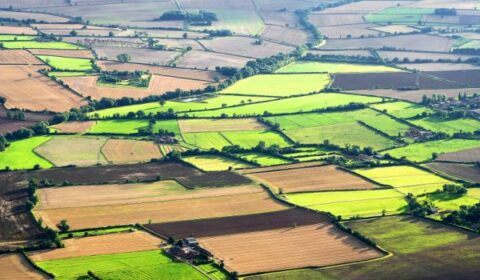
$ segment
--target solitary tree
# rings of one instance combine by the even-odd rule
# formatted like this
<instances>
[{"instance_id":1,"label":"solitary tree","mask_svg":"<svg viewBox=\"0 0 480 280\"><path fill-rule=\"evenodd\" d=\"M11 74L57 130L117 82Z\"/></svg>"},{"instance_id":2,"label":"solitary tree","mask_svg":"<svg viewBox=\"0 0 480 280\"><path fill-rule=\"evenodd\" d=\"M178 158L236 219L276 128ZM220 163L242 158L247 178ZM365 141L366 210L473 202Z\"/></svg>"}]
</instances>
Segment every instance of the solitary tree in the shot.
<instances>
[{"instance_id":1,"label":"solitary tree","mask_svg":"<svg viewBox=\"0 0 480 280\"><path fill-rule=\"evenodd\" d=\"M66 220L62 220L56 225L58 229L59 229L61 233L67 232L68 231L70 227L67 222Z\"/></svg>"},{"instance_id":2,"label":"solitary tree","mask_svg":"<svg viewBox=\"0 0 480 280\"><path fill-rule=\"evenodd\" d=\"M122 53L123 54L119 54L117 57L117 59L121 62L126 63L130 61L131 59L131 58L128 54Z\"/></svg>"}]
</instances>

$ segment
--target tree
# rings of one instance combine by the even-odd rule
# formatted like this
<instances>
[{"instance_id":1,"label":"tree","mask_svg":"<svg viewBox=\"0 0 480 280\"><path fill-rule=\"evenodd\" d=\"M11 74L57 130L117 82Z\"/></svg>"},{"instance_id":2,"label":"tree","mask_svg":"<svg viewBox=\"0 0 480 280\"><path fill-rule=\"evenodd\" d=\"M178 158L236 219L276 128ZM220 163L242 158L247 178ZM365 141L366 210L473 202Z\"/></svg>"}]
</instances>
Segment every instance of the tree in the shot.
<instances>
[{"instance_id":1,"label":"tree","mask_svg":"<svg viewBox=\"0 0 480 280\"><path fill-rule=\"evenodd\" d=\"M161 106L162 108L165 104L167 102L163 99L162 98L159 102L159 103Z\"/></svg>"},{"instance_id":2,"label":"tree","mask_svg":"<svg viewBox=\"0 0 480 280\"><path fill-rule=\"evenodd\" d=\"M78 35L77 31L73 30L70 32L71 37L72 36L77 36Z\"/></svg>"},{"instance_id":3,"label":"tree","mask_svg":"<svg viewBox=\"0 0 480 280\"><path fill-rule=\"evenodd\" d=\"M117 57L117 59L121 62L126 63L130 61L131 59L131 58L128 54L124 53L121 53L123 54L119 54Z\"/></svg>"},{"instance_id":4,"label":"tree","mask_svg":"<svg viewBox=\"0 0 480 280\"><path fill-rule=\"evenodd\" d=\"M61 233L67 232L68 231L70 227L65 219L63 220L62 220L56 225L58 229L59 229Z\"/></svg>"}]
</instances>

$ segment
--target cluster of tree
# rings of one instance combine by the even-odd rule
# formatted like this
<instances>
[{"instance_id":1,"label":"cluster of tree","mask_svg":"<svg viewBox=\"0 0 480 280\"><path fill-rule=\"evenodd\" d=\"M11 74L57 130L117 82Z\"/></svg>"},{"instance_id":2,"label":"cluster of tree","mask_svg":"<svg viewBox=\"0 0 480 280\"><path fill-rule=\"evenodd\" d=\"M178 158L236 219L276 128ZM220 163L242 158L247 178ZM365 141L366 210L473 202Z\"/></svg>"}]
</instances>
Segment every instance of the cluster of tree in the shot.
<instances>
[{"instance_id":1,"label":"cluster of tree","mask_svg":"<svg viewBox=\"0 0 480 280\"><path fill-rule=\"evenodd\" d=\"M309 32L313 40L314 41L307 44L309 48L313 47L317 45L322 41L324 37L322 35L318 30L315 25L314 25L309 21L308 17L309 11L307 10L299 10L295 11L295 13L298 18L298 21L301 26L308 32Z\"/></svg>"},{"instance_id":2,"label":"cluster of tree","mask_svg":"<svg viewBox=\"0 0 480 280\"><path fill-rule=\"evenodd\" d=\"M152 136L157 135L161 137L166 137L164 136L171 137L175 137L175 134L164 129L160 129L156 132L155 133L154 128L156 121L156 119L152 118L149 120L149 124L145 127L142 127L138 129L138 134L144 136Z\"/></svg>"},{"instance_id":3,"label":"cluster of tree","mask_svg":"<svg viewBox=\"0 0 480 280\"><path fill-rule=\"evenodd\" d=\"M443 16L456 16L457 14L457 10L454 8L437 8L434 10L434 14L436 15Z\"/></svg>"},{"instance_id":4,"label":"cluster of tree","mask_svg":"<svg viewBox=\"0 0 480 280\"><path fill-rule=\"evenodd\" d=\"M184 11L175 10L171 11L167 11L158 18L154 20L160 21L179 20L183 20L187 21L190 25L206 26L210 26L213 22L218 21L218 17L215 13L201 10L197 13L186 12Z\"/></svg>"},{"instance_id":5,"label":"cluster of tree","mask_svg":"<svg viewBox=\"0 0 480 280\"><path fill-rule=\"evenodd\" d=\"M357 55L357 56L335 55L317 55L310 53L307 53L303 58L302 56L301 60L312 61L337 62L344 63L371 64L375 64L374 65L380 64L384 64L381 58L373 56L367 56L369 57L363 56Z\"/></svg>"},{"instance_id":6,"label":"cluster of tree","mask_svg":"<svg viewBox=\"0 0 480 280\"><path fill-rule=\"evenodd\" d=\"M443 191L450 194L457 195L462 195L467 193L469 191L464 187L459 185L451 184L445 184L443 187Z\"/></svg>"},{"instance_id":7,"label":"cluster of tree","mask_svg":"<svg viewBox=\"0 0 480 280\"><path fill-rule=\"evenodd\" d=\"M47 22L42 20L28 19L19 19L4 17L0 17L0 22L10 24L19 24L23 25L38 24L44 24L49 22Z\"/></svg>"},{"instance_id":8,"label":"cluster of tree","mask_svg":"<svg viewBox=\"0 0 480 280\"><path fill-rule=\"evenodd\" d=\"M454 53L463 54L476 55L480 55L480 48L455 48L451 51Z\"/></svg>"},{"instance_id":9,"label":"cluster of tree","mask_svg":"<svg viewBox=\"0 0 480 280\"><path fill-rule=\"evenodd\" d=\"M444 221L448 223L466 227L470 228L477 231L480 231L480 203L476 204L471 206L461 206L459 210L453 211L443 218L443 222Z\"/></svg>"},{"instance_id":10,"label":"cluster of tree","mask_svg":"<svg viewBox=\"0 0 480 280\"><path fill-rule=\"evenodd\" d=\"M23 111L19 110L8 110L6 114L6 117L9 119L20 120L24 120L26 119L25 114Z\"/></svg>"},{"instance_id":11,"label":"cluster of tree","mask_svg":"<svg viewBox=\"0 0 480 280\"><path fill-rule=\"evenodd\" d=\"M98 81L103 83L118 84L124 82L131 86L140 87L148 87L150 81L151 75L145 72L141 71L136 71L132 72L126 71L111 71L113 72L102 71L99 76Z\"/></svg>"},{"instance_id":12,"label":"cluster of tree","mask_svg":"<svg viewBox=\"0 0 480 280\"><path fill-rule=\"evenodd\" d=\"M422 201L418 201L417 196L416 198L413 194L409 193L406 197L406 198L410 212L414 215L423 217L428 215L433 214L437 211L435 207L430 201L426 200Z\"/></svg>"},{"instance_id":13,"label":"cluster of tree","mask_svg":"<svg viewBox=\"0 0 480 280\"><path fill-rule=\"evenodd\" d=\"M233 77L235 75L239 72L239 69L235 67L220 67L218 66L214 69L218 72L224 75L229 77Z\"/></svg>"},{"instance_id":14,"label":"cluster of tree","mask_svg":"<svg viewBox=\"0 0 480 280\"><path fill-rule=\"evenodd\" d=\"M4 151L9 145L9 143L5 137L1 134L0 135L0 152Z\"/></svg>"},{"instance_id":15,"label":"cluster of tree","mask_svg":"<svg viewBox=\"0 0 480 280\"><path fill-rule=\"evenodd\" d=\"M6 100L6 98L2 96L0 96L0 105L1 105L5 104Z\"/></svg>"},{"instance_id":16,"label":"cluster of tree","mask_svg":"<svg viewBox=\"0 0 480 280\"><path fill-rule=\"evenodd\" d=\"M5 138L10 141L23 139L33 137L31 136L38 135L43 135L48 133L49 132L48 123L46 122L39 122L34 125L30 128L21 128L15 131L6 133Z\"/></svg>"},{"instance_id":17,"label":"cluster of tree","mask_svg":"<svg viewBox=\"0 0 480 280\"><path fill-rule=\"evenodd\" d=\"M130 55L125 53L120 53L122 54L117 55L117 60L123 63L128 63L131 59Z\"/></svg>"}]
</instances>

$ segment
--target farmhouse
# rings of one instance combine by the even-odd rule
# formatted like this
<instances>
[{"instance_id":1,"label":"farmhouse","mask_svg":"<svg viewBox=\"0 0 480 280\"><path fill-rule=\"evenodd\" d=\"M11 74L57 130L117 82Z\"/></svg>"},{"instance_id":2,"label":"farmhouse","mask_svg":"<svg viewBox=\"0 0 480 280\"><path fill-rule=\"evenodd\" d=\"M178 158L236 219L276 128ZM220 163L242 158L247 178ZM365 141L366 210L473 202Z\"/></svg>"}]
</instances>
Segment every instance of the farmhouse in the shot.
<instances>
[{"instance_id":1,"label":"farmhouse","mask_svg":"<svg viewBox=\"0 0 480 280\"><path fill-rule=\"evenodd\" d=\"M197 263L204 263L209 261L213 255L208 251L200 247L198 241L193 237L189 237L179 240L169 251L169 253L176 257L188 262Z\"/></svg>"}]
</instances>

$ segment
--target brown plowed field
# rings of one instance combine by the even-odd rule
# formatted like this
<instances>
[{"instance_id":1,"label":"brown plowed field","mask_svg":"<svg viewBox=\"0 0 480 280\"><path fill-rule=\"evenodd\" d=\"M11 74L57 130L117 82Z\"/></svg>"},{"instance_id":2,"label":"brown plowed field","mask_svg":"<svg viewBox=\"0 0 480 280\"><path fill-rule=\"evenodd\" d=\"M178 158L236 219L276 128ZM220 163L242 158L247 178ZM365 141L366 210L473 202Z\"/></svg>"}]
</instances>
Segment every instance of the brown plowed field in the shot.
<instances>
[{"instance_id":1,"label":"brown plowed field","mask_svg":"<svg viewBox=\"0 0 480 280\"><path fill-rule=\"evenodd\" d=\"M32 19L37 21L52 22L59 22L64 23L69 21L71 19L67 18L48 14L38 13L18 12L8 11L4 10L0 11L0 18L13 18L19 20L27 20ZM9 7L10 5L15 3L9 1ZM31 1L27 1L29 2L28 7L30 7Z\"/></svg>"},{"instance_id":2,"label":"brown plowed field","mask_svg":"<svg viewBox=\"0 0 480 280\"><path fill-rule=\"evenodd\" d=\"M196 51L194 50L189 52L182 57L176 62L177 66L191 68L213 70L218 66L221 67L232 67L241 68L245 66L248 61L253 59L229 54L203 51Z\"/></svg>"},{"instance_id":3,"label":"brown plowed field","mask_svg":"<svg viewBox=\"0 0 480 280\"><path fill-rule=\"evenodd\" d=\"M410 101L415 102L421 102L423 95L426 95L427 97L431 97L434 95L444 95L448 98L451 97L455 98L459 96L457 95L466 93L467 95L476 93L480 92L480 88L459 88L457 89L436 89L438 90L424 89L418 90L406 91L387 89L360 90L355 90L355 94L356 93L375 96L386 97L391 97Z\"/></svg>"},{"instance_id":4,"label":"brown plowed field","mask_svg":"<svg viewBox=\"0 0 480 280\"><path fill-rule=\"evenodd\" d=\"M15 35L19 34L26 35L36 35L38 32L29 27L21 26L2 26L4 25L0 26L0 34L10 34Z\"/></svg>"},{"instance_id":5,"label":"brown plowed field","mask_svg":"<svg viewBox=\"0 0 480 280\"><path fill-rule=\"evenodd\" d=\"M134 231L136 232L121 233L95 236L91 237L75 238L68 239L63 241L65 246L64 248L49 250L38 251L29 253L29 257L34 261L43 261L88 256L123 253L158 249L163 241L161 239L142 231Z\"/></svg>"},{"instance_id":6,"label":"brown plowed field","mask_svg":"<svg viewBox=\"0 0 480 280\"><path fill-rule=\"evenodd\" d=\"M201 119L179 120L179 125L182 133L197 132L227 131L234 131L257 130L265 130L266 128L263 124L259 123L256 119L250 118L244 119Z\"/></svg>"},{"instance_id":7,"label":"brown plowed field","mask_svg":"<svg viewBox=\"0 0 480 280\"><path fill-rule=\"evenodd\" d=\"M232 195L214 196L201 198L174 200L161 202L135 203L131 204L127 201L122 204L101 206L83 207L73 207L42 210L35 210L35 215L41 217L46 225L55 228L55 225L63 219L68 221L72 229L90 228L114 225L121 225L139 223L160 223L187 220L242 215L280 210L286 207L270 198L271 197L265 192Z\"/></svg>"},{"instance_id":8,"label":"brown plowed field","mask_svg":"<svg viewBox=\"0 0 480 280\"><path fill-rule=\"evenodd\" d=\"M1 65L0 72L3 73L0 77L0 95L7 99L6 108L20 108L35 111L49 110L55 112L63 112L67 111L71 108L87 105L85 100L46 77L36 71L46 67L38 66L13 66ZM31 77L27 76L31 73Z\"/></svg>"},{"instance_id":9,"label":"brown plowed field","mask_svg":"<svg viewBox=\"0 0 480 280\"><path fill-rule=\"evenodd\" d=\"M266 213L239 216L197 220L145 225L149 229L163 236L170 237L177 239L185 238L191 236L198 238L203 237L225 235L268 230L290 227L294 225L299 226L316 224L330 221L328 217L322 214L298 208L291 209Z\"/></svg>"},{"instance_id":10,"label":"brown plowed field","mask_svg":"<svg viewBox=\"0 0 480 280\"><path fill-rule=\"evenodd\" d=\"M446 71L426 72L426 73L431 75L459 83L463 84L467 87L469 88L480 87L480 70L465 70L463 71Z\"/></svg>"},{"instance_id":11,"label":"brown plowed field","mask_svg":"<svg viewBox=\"0 0 480 280\"><path fill-rule=\"evenodd\" d=\"M266 172L293 169L298 169L315 166L319 166L324 165L323 163L319 162L302 162L300 163L295 163L286 165L282 165L267 167L263 167L247 169L240 170L239 172L244 175L249 174Z\"/></svg>"},{"instance_id":12,"label":"brown plowed field","mask_svg":"<svg viewBox=\"0 0 480 280\"><path fill-rule=\"evenodd\" d=\"M319 14L313 13L309 15L310 22L317 26L329 26L344 25L361 24L365 23L362 14Z\"/></svg>"},{"instance_id":13,"label":"brown plowed field","mask_svg":"<svg viewBox=\"0 0 480 280\"><path fill-rule=\"evenodd\" d=\"M381 252L369 247L365 244L328 223L284 228L272 230L202 238L199 239L200 244L218 258L224 261L226 269L232 272L236 271L239 275L292 269L306 267L324 266L371 259L383 256Z\"/></svg>"},{"instance_id":14,"label":"brown plowed field","mask_svg":"<svg viewBox=\"0 0 480 280\"><path fill-rule=\"evenodd\" d=\"M58 56L65 57L84 58L93 58L93 53L89 50L70 50L50 49L30 49L29 51L34 54L37 55L45 55Z\"/></svg>"},{"instance_id":15,"label":"brown plowed field","mask_svg":"<svg viewBox=\"0 0 480 280\"><path fill-rule=\"evenodd\" d=\"M8 254L0 255L0 280L21 280L44 279L50 278L38 271L28 263L24 256L18 253L16 254Z\"/></svg>"},{"instance_id":16,"label":"brown plowed field","mask_svg":"<svg viewBox=\"0 0 480 280\"><path fill-rule=\"evenodd\" d=\"M94 121L75 121L73 122L68 122L62 123L52 126L52 128L56 129L63 133L84 133L88 131L95 123Z\"/></svg>"},{"instance_id":17,"label":"brown plowed field","mask_svg":"<svg viewBox=\"0 0 480 280\"><path fill-rule=\"evenodd\" d=\"M472 149L468 149L455 152L441 154L437 159L437 160L441 161L462 162L469 163L480 162L480 148L474 148Z\"/></svg>"},{"instance_id":18,"label":"brown plowed field","mask_svg":"<svg viewBox=\"0 0 480 280\"><path fill-rule=\"evenodd\" d=\"M302 45L308 42L309 37L308 33L300 29L296 29L288 27L273 25L266 25L264 30L261 36L266 39L271 40L275 42L288 44L298 46Z\"/></svg>"},{"instance_id":19,"label":"brown plowed field","mask_svg":"<svg viewBox=\"0 0 480 280\"><path fill-rule=\"evenodd\" d=\"M152 95L161 95L167 92L176 90L177 89L189 90L204 89L209 83L204 81L192 80L171 77L152 75L149 87L144 89L129 87L107 87L97 86L97 76L69 77L62 78L62 80L74 90L85 97L90 96L94 99L98 100L104 97L118 99L125 97L130 97L138 99Z\"/></svg>"},{"instance_id":20,"label":"brown plowed field","mask_svg":"<svg viewBox=\"0 0 480 280\"><path fill-rule=\"evenodd\" d=\"M425 166L433 170L450 176L456 178L466 181L476 183L480 183L480 168L473 165L464 164L444 163L439 163L433 162L435 163L430 163Z\"/></svg>"},{"instance_id":21,"label":"brown plowed field","mask_svg":"<svg viewBox=\"0 0 480 280\"><path fill-rule=\"evenodd\" d=\"M27 51L25 50L0 50L0 64L19 65L43 65L43 62L39 60L34 56Z\"/></svg>"},{"instance_id":22,"label":"brown plowed field","mask_svg":"<svg viewBox=\"0 0 480 280\"><path fill-rule=\"evenodd\" d=\"M0 134L6 134L4 133L15 131L21 128L27 128L32 126L37 122L33 121L24 121L14 120L6 118L0 118Z\"/></svg>"},{"instance_id":23,"label":"brown plowed field","mask_svg":"<svg viewBox=\"0 0 480 280\"><path fill-rule=\"evenodd\" d=\"M355 176L332 165L325 166L322 166L288 170L274 171L250 174L249 177L260 181L277 190L281 189L285 193L297 192L335 190L371 189L378 187L376 185L359 177Z\"/></svg>"},{"instance_id":24,"label":"brown plowed field","mask_svg":"<svg viewBox=\"0 0 480 280\"><path fill-rule=\"evenodd\" d=\"M378 25L367 23L363 24L340 25L338 26L328 26L318 27L318 31L329 38L348 38L349 34L353 38L365 37L372 36L377 36L382 33L375 30L370 29Z\"/></svg>"},{"instance_id":25,"label":"brown plowed field","mask_svg":"<svg viewBox=\"0 0 480 280\"><path fill-rule=\"evenodd\" d=\"M102 152L108 161L114 163L127 163L144 162L148 161L152 159L158 159L162 157L158 146L152 142L123 139L109 139L102 149Z\"/></svg>"}]
</instances>

